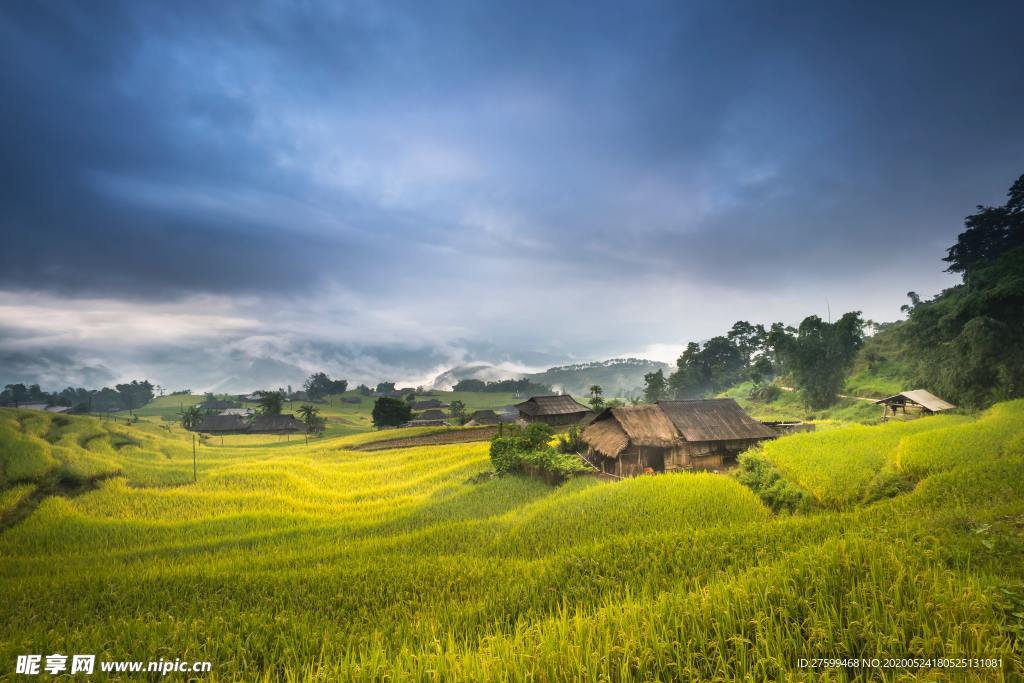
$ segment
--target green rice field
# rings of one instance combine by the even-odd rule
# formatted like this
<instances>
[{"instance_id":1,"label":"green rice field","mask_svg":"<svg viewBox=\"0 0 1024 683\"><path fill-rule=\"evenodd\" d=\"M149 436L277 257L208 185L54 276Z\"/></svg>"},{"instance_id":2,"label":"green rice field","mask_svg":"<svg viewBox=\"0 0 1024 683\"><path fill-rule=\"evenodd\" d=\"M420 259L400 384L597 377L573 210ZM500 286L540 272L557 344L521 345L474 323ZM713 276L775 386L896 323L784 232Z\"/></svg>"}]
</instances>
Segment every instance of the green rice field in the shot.
<instances>
[{"instance_id":1,"label":"green rice field","mask_svg":"<svg viewBox=\"0 0 1024 683\"><path fill-rule=\"evenodd\" d=\"M759 452L787 481L819 503L806 513L777 514L730 474L681 473L607 482L583 476L556 488L526 477L478 477L490 467L487 442L373 451L351 450L356 445L409 432L360 430L313 440L245 436L200 444L194 483L191 435L156 418L131 423L0 408L0 679L12 679L17 655L86 652L103 659L208 659L214 667L201 680L299 681L1020 680L1024 677L1024 401L1015 401L976 416L940 416L878 426L848 425L768 442ZM995 659L988 667L800 668L801 658ZM895 477L906 484L879 495L878 477Z\"/></svg>"}]
</instances>

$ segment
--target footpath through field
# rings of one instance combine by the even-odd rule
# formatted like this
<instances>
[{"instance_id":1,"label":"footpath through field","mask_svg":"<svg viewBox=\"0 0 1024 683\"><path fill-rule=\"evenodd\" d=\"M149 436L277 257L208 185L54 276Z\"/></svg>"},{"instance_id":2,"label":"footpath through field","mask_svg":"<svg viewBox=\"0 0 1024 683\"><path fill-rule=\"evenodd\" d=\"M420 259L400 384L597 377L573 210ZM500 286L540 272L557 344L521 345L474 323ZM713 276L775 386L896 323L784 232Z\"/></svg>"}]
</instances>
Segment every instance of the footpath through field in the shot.
<instances>
[{"instance_id":1,"label":"footpath through field","mask_svg":"<svg viewBox=\"0 0 1024 683\"><path fill-rule=\"evenodd\" d=\"M445 432L413 437L407 437L376 441L361 445L349 447L350 450L369 451L412 447L430 445L437 445L483 441L490 440L497 432L497 426L486 426L486 427L459 429Z\"/></svg>"}]
</instances>

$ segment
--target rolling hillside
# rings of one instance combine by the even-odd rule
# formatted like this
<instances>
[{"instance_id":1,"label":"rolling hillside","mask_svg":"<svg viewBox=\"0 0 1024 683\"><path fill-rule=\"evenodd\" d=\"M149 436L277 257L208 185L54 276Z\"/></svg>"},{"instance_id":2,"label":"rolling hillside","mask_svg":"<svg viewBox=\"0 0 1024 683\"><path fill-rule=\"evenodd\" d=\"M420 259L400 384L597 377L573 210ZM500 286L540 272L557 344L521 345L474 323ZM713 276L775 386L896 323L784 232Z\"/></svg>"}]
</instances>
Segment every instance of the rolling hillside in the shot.
<instances>
[{"instance_id":1,"label":"rolling hillside","mask_svg":"<svg viewBox=\"0 0 1024 683\"><path fill-rule=\"evenodd\" d=\"M677 474L606 483L583 477L555 489L531 479L477 477L490 466L486 443L371 451L352 451L354 444L395 436L395 431L334 437L304 444L256 437L199 447L197 484L192 482L192 442L186 433L144 421L134 425L0 409L2 472L0 551L0 662L27 652L95 652L99 659L151 659L161 655L213 661L207 680L651 680L665 677L709 680L811 678L797 663L807 657L969 657L997 659L995 665L956 672L988 681L1024 676L1024 401L999 405L979 417L930 418L906 425L844 427L772 441L759 455L783 485L814 500L804 513L774 514L766 491L721 474ZM867 496L879 475L898 477L905 485ZM832 669L829 680L853 680L856 669ZM927 673L899 667L888 671L892 678Z\"/></svg>"}]
</instances>

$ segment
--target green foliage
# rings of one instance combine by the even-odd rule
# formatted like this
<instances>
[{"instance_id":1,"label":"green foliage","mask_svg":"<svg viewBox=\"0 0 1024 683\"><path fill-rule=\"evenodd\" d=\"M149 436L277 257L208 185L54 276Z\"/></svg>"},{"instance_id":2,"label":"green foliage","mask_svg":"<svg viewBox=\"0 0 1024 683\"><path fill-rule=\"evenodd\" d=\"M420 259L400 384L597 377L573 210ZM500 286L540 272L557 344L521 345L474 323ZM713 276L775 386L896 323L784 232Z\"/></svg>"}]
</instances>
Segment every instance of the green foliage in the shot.
<instances>
[{"instance_id":1,"label":"green foliage","mask_svg":"<svg viewBox=\"0 0 1024 683\"><path fill-rule=\"evenodd\" d=\"M375 401L372 413L372 420L374 425L378 427L393 426L398 426L412 419L412 409L408 402L396 398L386 397L380 397Z\"/></svg>"},{"instance_id":2,"label":"green foliage","mask_svg":"<svg viewBox=\"0 0 1024 683\"><path fill-rule=\"evenodd\" d=\"M666 397L667 395L667 383L663 372L660 368L659 370L644 375L644 401L648 403L654 403Z\"/></svg>"},{"instance_id":3,"label":"green foliage","mask_svg":"<svg viewBox=\"0 0 1024 683\"><path fill-rule=\"evenodd\" d=\"M192 430L202 422L204 418L204 414L199 405L191 405L178 413L178 419L183 428L188 430Z\"/></svg>"},{"instance_id":4,"label":"green foliage","mask_svg":"<svg viewBox=\"0 0 1024 683\"><path fill-rule=\"evenodd\" d=\"M259 411L263 414L280 414L282 410L284 397L282 391L272 391L262 390L255 392L258 400Z\"/></svg>"},{"instance_id":5,"label":"green foliage","mask_svg":"<svg viewBox=\"0 0 1024 683\"><path fill-rule=\"evenodd\" d=\"M578 425L572 425L563 433L558 436L557 448L560 453L584 453L587 449L587 445L582 439L582 434L583 428Z\"/></svg>"},{"instance_id":6,"label":"green foliage","mask_svg":"<svg viewBox=\"0 0 1024 683\"><path fill-rule=\"evenodd\" d=\"M975 272L997 262L1005 253L1024 247L1024 174L1014 182L1007 194L1008 199L1005 205L998 207L979 207L978 213L968 216L965 220L966 230L958 236L957 243L948 249L947 256L943 260L950 264L947 270L951 272L964 273L966 279L970 280Z\"/></svg>"},{"instance_id":7,"label":"green foliage","mask_svg":"<svg viewBox=\"0 0 1024 683\"><path fill-rule=\"evenodd\" d=\"M735 475L737 481L751 489L775 512L809 512L818 506L817 501L800 487L785 479L759 449L753 449L739 455L738 466Z\"/></svg>"},{"instance_id":8,"label":"green foliage","mask_svg":"<svg viewBox=\"0 0 1024 683\"><path fill-rule=\"evenodd\" d=\"M524 455L547 448L553 434L552 427L543 423L532 423L524 427L513 425L503 426L502 430L492 438L490 448L490 457L495 470L499 475L521 471L521 465Z\"/></svg>"},{"instance_id":9,"label":"green foliage","mask_svg":"<svg viewBox=\"0 0 1024 683\"><path fill-rule=\"evenodd\" d=\"M844 315L835 323L828 323L815 316L809 316L802 321L795 335L781 332L774 328L769 340L778 355L783 358L787 369L797 383L805 403L812 408L823 408L833 404L841 391L858 349L862 346L864 338L863 330L864 324L859 312L851 312Z\"/></svg>"},{"instance_id":10,"label":"green foliage","mask_svg":"<svg viewBox=\"0 0 1024 683\"><path fill-rule=\"evenodd\" d=\"M296 411L306 426L308 432L316 434L321 434L326 424L326 419L320 415L320 411L312 405L304 404Z\"/></svg>"},{"instance_id":11,"label":"green foliage","mask_svg":"<svg viewBox=\"0 0 1024 683\"><path fill-rule=\"evenodd\" d=\"M319 400L329 395L343 394L347 389L348 385L347 380L331 380L329 376L323 372L318 372L313 374L304 381L303 389L311 400Z\"/></svg>"}]
</instances>

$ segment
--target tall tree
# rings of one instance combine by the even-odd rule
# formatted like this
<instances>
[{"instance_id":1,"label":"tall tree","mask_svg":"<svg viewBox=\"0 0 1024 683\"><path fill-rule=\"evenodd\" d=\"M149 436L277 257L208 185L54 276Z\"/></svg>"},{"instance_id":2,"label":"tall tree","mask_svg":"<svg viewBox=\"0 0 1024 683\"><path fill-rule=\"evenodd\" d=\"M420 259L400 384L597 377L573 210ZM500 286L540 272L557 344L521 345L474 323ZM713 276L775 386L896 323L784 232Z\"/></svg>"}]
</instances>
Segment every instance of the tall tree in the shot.
<instances>
[{"instance_id":1,"label":"tall tree","mask_svg":"<svg viewBox=\"0 0 1024 683\"><path fill-rule=\"evenodd\" d=\"M843 386L856 354L864 342L863 328L864 324L859 311L846 313L836 323L829 323L816 316L809 316L802 321L795 335L785 335L774 340L776 347L786 360L786 364L799 387L805 404L813 408L822 408L834 403Z\"/></svg>"},{"instance_id":2,"label":"tall tree","mask_svg":"<svg viewBox=\"0 0 1024 683\"><path fill-rule=\"evenodd\" d=\"M666 382L663 370L660 369L655 372L644 374L644 401L648 403L653 403L665 398L666 392Z\"/></svg>"},{"instance_id":3,"label":"tall tree","mask_svg":"<svg viewBox=\"0 0 1024 683\"><path fill-rule=\"evenodd\" d=\"M406 402L397 398L385 397L380 397L375 402L372 412L372 416L373 424L378 427L393 426L398 426L412 419L412 407Z\"/></svg>"},{"instance_id":4,"label":"tall tree","mask_svg":"<svg viewBox=\"0 0 1024 683\"><path fill-rule=\"evenodd\" d=\"M326 424L326 420L320 416L320 411L312 405L304 404L296 411L305 424L308 432L318 434L322 432Z\"/></svg>"},{"instance_id":5,"label":"tall tree","mask_svg":"<svg viewBox=\"0 0 1024 683\"><path fill-rule=\"evenodd\" d=\"M966 230L958 236L957 243L947 250L947 255L943 260L950 264L946 271L964 274L966 282L975 269L994 263L1001 255L1015 248L1024 247L1024 174L1013 183L1007 194L1008 200L1003 206L993 207L977 206L977 212L965 219Z\"/></svg>"},{"instance_id":6,"label":"tall tree","mask_svg":"<svg viewBox=\"0 0 1024 683\"><path fill-rule=\"evenodd\" d=\"M605 403L603 396L603 388L599 385L595 384L590 386L590 401L589 401L591 409L596 412L600 411L604 407Z\"/></svg>"},{"instance_id":7,"label":"tall tree","mask_svg":"<svg viewBox=\"0 0 1024 683\"><path fill-rule=\"evenodd\" d=\"M463 424L466 413L466 407L463 401L457 399L451 401L449 407L449 413L459 424Z\"/></svg>"},{"instance_id":8,"label":"tall tree","mask_svg":"<svg viewBox=\"0 0 1024 683\"><path fill-rule=\"evenodd\" d=\"M187 430L192 430L202 422L204 418L204 414L198 405L193 405L187 407L177 414L181 425Z\"/></svg>"},{"instance_id":9,"label":"tall tree","mask_svg":"<svg viewBox=\"0 0 1024 683\"><path fill-rule=\"evenodd\" d=\"M270 391L262 390L256 392L260 412L265 415L270 414L280 414L283 407L283 394L280 390L276 391Z\"/></svg>"}]
</instances>

